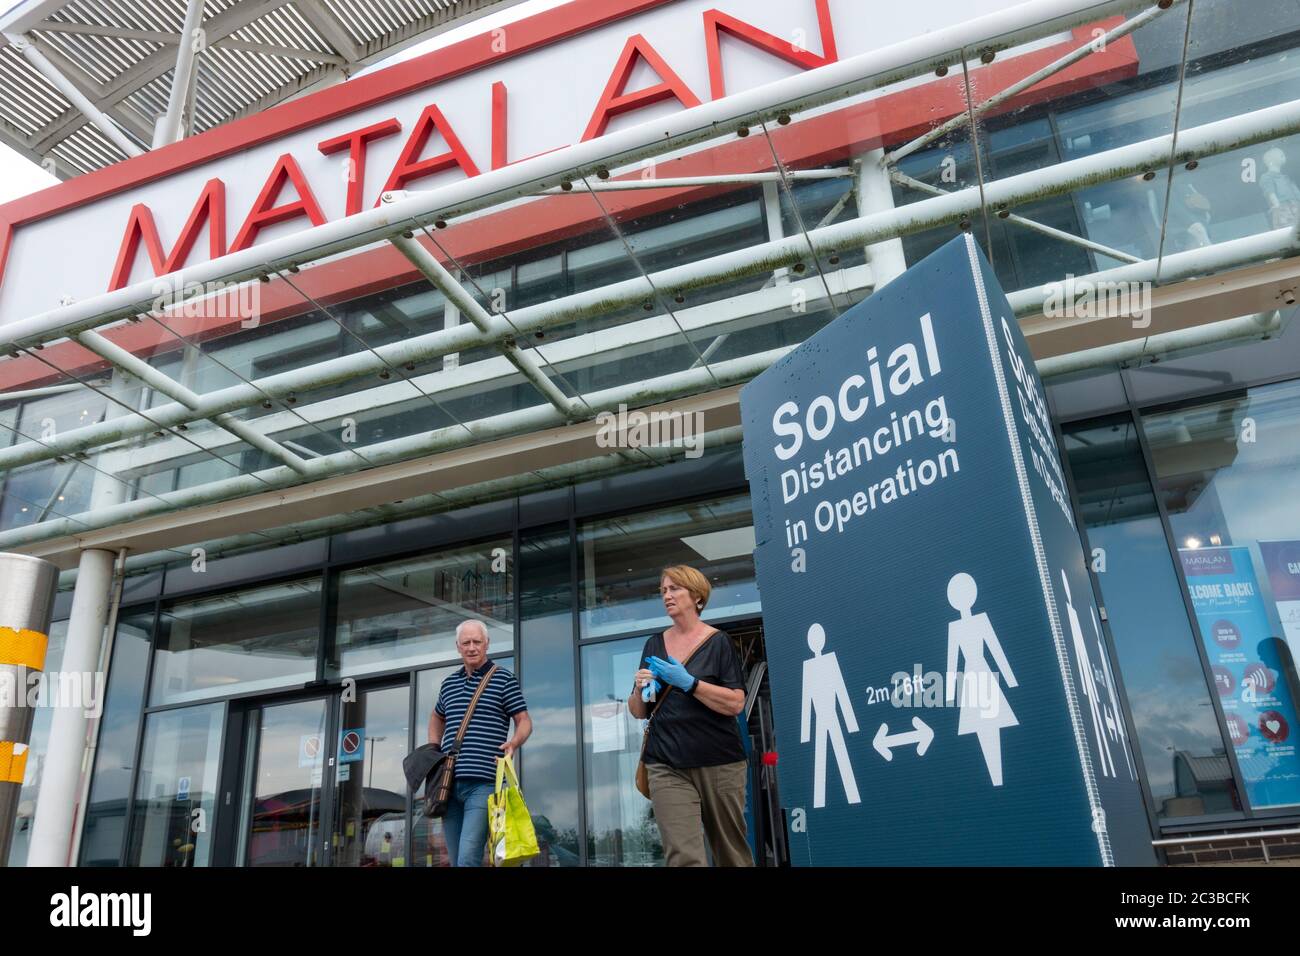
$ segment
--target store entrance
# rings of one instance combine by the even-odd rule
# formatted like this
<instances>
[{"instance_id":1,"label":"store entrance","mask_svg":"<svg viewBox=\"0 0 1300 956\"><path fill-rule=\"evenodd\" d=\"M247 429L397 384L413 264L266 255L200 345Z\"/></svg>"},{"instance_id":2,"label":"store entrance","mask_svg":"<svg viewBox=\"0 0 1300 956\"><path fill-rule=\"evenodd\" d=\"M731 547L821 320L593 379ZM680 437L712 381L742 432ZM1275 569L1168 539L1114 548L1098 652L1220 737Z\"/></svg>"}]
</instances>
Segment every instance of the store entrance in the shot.
<instances>
[{"instance_id":1,"label":"store entrance","mask_svg":"<svg viewBox=\"0 0 1300 956\"><path fill-rule=\"evenodd\" d=\"M744 741L750 766L747 818L756 863L760 866L787 866L789 859L785 825L781 808L775 766L764 759L765 755L777 753L770 689L768 678L763 623L760 618L727 624L725 629L732 639L742 664L746 693L746 710L740 717L745 729Z\"/></svg>"},{"instance_id":2,"label":"store entrance","mask_svg":"<svg viewBox=\"0 0 1300 956\"><path fill-rule=\"evenodd\" d=\"M405 864L408 799L400 762L409 749L412 704L409 680L403 678L373 683L348 683L331 693L231 704L221 790L223 833L218 836L218 862L240 866L400 866Z\"/></svg>"}]
</instances>

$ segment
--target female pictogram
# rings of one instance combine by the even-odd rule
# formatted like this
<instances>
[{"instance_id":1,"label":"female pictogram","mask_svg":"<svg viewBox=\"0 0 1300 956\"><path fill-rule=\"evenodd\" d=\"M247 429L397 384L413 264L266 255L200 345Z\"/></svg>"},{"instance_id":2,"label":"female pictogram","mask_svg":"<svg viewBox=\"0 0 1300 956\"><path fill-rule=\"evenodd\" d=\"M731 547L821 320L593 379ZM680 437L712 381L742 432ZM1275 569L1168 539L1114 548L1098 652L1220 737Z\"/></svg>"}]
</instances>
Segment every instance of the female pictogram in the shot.
<instances>
[{"instance_id":1,"label":"female pictogram","mask_svg":"<svg viewBox=\"0 0 1300 956\"><path fill-rule=\"evenodd\" d=\"M946 701L960 705L958 735L973 733L977 735L993 786L1001 786L1003 781L1000 740L1001 729L1019 725L1001 689L999 675L1004 678L1009 688L1018 687L1017 681L986 613L971 614L978 592L976 581L965 572L952 576L947 587L947 597L951 606L961 614L960 618L949 623ZM997 670L990 668L985 656L985 648L992 654ZM958 672L959 652L964 660L964 671Z\"/></svg>"}]
</instances>

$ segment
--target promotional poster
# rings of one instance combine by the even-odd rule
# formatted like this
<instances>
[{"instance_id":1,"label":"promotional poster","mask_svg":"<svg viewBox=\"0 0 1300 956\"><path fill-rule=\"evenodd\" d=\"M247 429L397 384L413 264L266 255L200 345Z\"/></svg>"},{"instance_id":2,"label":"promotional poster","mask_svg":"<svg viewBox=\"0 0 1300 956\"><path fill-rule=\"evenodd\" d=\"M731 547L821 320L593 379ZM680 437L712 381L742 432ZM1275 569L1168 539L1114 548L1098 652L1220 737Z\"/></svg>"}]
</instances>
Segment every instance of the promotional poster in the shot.
<instances>
[{"instance_id":1,"label":"promotional poster","mask_svg":"<svg viewBox=\"0 0 1300 956\"><path fill-rule=\"evenodd\" d=\"M1273 634L1247 546L1181 549L1180 556L1223 714L1225 735L1234 748L1251 805L1257 808L1300 803L1300 773L1296 772L1296 712L1284 657L1288 652L1279 636Z\"/></svg>"}]
</instances>

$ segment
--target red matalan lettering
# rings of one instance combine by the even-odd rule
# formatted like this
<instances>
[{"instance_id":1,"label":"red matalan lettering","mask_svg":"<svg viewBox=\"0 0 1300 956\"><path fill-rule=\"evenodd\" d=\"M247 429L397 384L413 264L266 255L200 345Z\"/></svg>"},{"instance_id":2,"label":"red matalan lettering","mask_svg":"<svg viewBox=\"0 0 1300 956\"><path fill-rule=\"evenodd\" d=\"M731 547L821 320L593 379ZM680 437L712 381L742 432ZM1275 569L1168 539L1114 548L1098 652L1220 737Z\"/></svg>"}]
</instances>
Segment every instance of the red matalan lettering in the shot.
<instances>
[{"instance_id":1,"label":"red matalan lettering","mask_svg":"<svg viewBox=\"0 0 1300 956\"><path fill-rule=\"evenodd\" d=\"M230 248L230 252L237 252L252 245L258 232L264 227L305 215L313 225L322 225L326 220L297 162L291 154L286 153L279 157L274 168ZM295 201L278 206L274 205L286 182L291 182L299 197Z\"/></svg>"},{"instance_id":2,"label":"red matalan lettering","mask_svg":"<svg viewBox=\"0 0 1300 956\"><path fill-rule=\"evenodd\" d=\"M347 150L349 167L345 215L351 215L360 212L364 203L365 165L367 145L370 141L400 132L401 125L395 117L321 142L318 147L320 152L327 155Z\"/></svg>"},{"instance_id":3,"label":"red matalan lettering","mask_svg":"<svg viewBox=\"0 0 1300 956\"><path fill-rule=\"evenodd\" d=\"M470 177L479 175L479 170L471 158L444 115L436 105L430 104L421 114L397 162L381 192L393 189L400 189L413 180L458 166ZM434 130L439 133L448 146L447 151L423 160L418 159Z\"/></svg>"},{"instance_id":4,"label":"red matalan lettering","mask_svg":"<svg viewBox=\"0 0 1300 956\"><path fill-rule=\"evenodd\" d=\"M225 254L225 221L226 203L224 182L214 178L206 183L170 254L164 255L153 214L147 205L140 203L132 208L109 285L109 292L128 286L141 241L145 245L155 276L169 273L183 266L191 251L205 222L209 225L209 258L216 258Z\"/></svg>"},{"instance_id":5,"label":"red matalan lettering","mask_svg":"<svg viewBox=\"0 0 1300 956\"><path fill-rule=\"evenodd\" d=\"M514 161L508 159L508 94L506 86L502 81L496 81L492 87L492 170L500 169L518 162L555 151L564 147L557 147Z\"/></svg>"},{"instance_id":6,"label":"red matalan lettering","mask_svg":"<svg viewBox=\"0 0 1300 956\"><path fill-rule=\"evenodd\" d=\"M757 28L717 9L708 10L703 14L707 57L712 99L716 100L726 96L721 54L721 34L724 33L764 50L806 70L836 62L838 57L828 0L816 0L817 17L823 53L819 55Z\"/></svg>"},{"instance_id":7,"label":"red matalan lettering","mask_svg":"<svg viewBox=\"0 0 1300 956\"><path fill-rule=\"evenodd\" d=\"M587 141L603 135L611 118L618 115L669 99L677 99L685 109L700 105L700 101L680 77L642 35L638 34L628 39L581 140ZM629 93L623 92L639 59L643 60L661 79L660 83Z\"/></svg>"}]
</instances>

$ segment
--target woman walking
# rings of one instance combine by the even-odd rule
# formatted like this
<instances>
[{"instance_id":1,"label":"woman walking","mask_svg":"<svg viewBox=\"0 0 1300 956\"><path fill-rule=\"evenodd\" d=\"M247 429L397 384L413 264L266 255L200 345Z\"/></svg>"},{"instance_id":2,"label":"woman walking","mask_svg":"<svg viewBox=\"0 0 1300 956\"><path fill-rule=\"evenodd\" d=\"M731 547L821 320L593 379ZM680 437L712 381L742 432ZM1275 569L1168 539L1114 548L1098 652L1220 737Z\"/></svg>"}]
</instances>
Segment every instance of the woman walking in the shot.
<instances>
[{"instance_id":1,"label":"woman walking","mask_svg":"<svg viewBox=\"0 0 1300 956\"><path fill-rule=\"evenodd\" d=\"M746 834L745 811L747 765L736 716L743 710L745 696L741 667L729 636L699 619L712 589L706 577L695 568L679 565L664 569L659 590L672 626L647 640L627 708L634 717L650 720L644 752L650 795L669 866L707 866L706 841L716 866L754 866Z\"/></svg>"}]
</instances>

